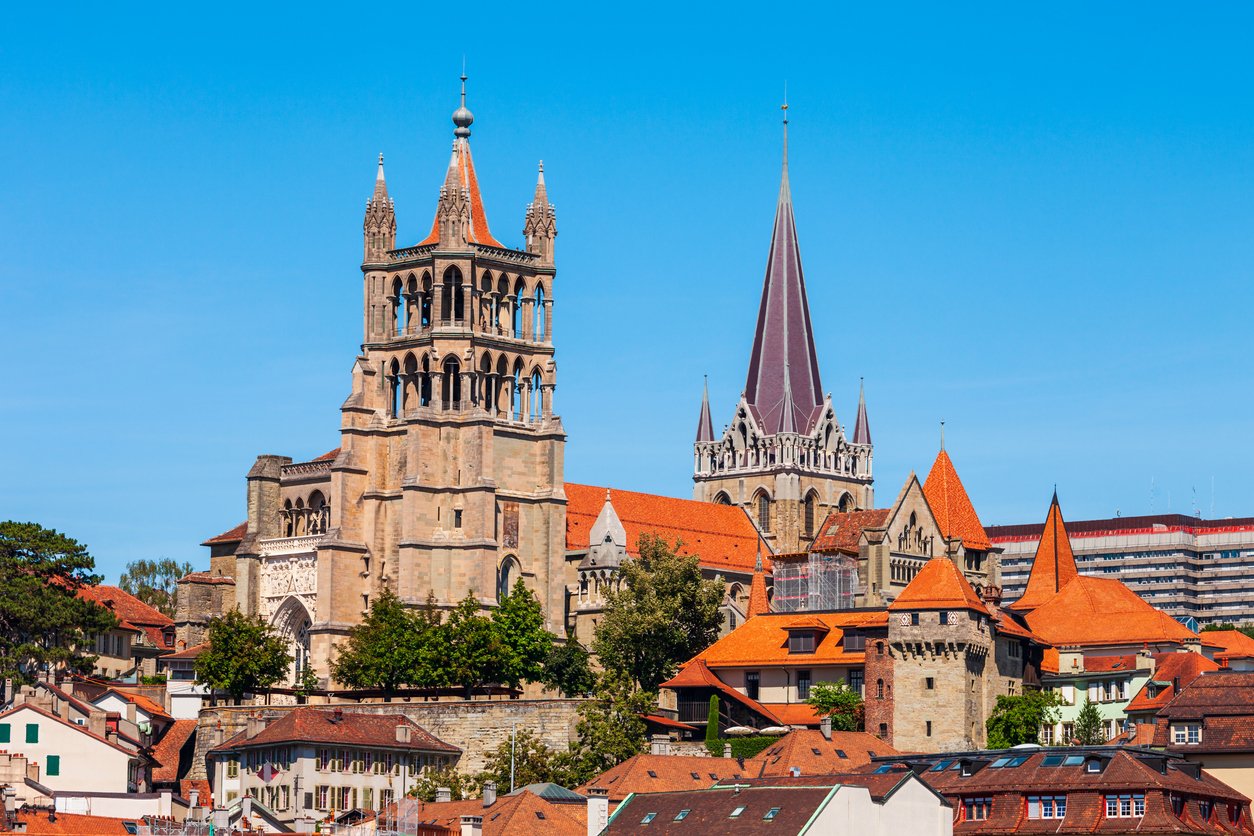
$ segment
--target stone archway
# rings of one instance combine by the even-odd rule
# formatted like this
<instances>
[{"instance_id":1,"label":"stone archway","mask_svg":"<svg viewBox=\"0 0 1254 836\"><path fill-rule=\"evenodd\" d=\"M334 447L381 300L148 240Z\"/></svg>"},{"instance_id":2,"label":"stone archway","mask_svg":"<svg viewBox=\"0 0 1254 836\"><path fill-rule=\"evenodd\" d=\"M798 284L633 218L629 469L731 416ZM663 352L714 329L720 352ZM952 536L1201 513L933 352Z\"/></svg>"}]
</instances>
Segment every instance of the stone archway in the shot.
<instances>
[{"instance_id":1,"label":"stone archway","mask_svg":"<svg viewBox=\"0 0 1254 836\"><path fill-rule=\"evenodd\" d=\"M288 644L288 652L293 659L290 669L292 683L298 682L303 672L310 667L310 629L312 625L312 618L304 603L298 597L289 596L278 607L270 623L275 631Z\"/></svg>"}]
</instances>

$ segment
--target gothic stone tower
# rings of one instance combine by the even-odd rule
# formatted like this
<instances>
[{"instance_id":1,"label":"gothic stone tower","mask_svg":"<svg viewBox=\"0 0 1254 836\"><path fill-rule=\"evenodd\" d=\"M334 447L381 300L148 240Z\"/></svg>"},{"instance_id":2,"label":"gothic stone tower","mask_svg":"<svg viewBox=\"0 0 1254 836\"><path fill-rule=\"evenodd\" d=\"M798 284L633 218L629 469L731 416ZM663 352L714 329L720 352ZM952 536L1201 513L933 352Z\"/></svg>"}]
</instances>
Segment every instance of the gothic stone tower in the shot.
<instances>
[{"instance_id":1,"label":"gothic stone tower","mask_svg":"<svg viewBox=\"0 0 1254 836\"><path fill-rule=\"evenodd\" d=\"M300 668L302 653L319 676L326 677L333 646L361 619L373 597L387 586L406 602L420 605L432 594L441 606L451 606L471 592L487 608L521 577L540 599L550 631L564 634L567 578L565 561L564 428L554 412L553 312L555 211L548 201L542 170L524 221L525 249L509 249L491 235L468 143L473 116L465 106L464 77L461 105L453 115L454 143L430 232L417 246L395 249L396 221L381 162L364 222L364 342L352 370L352 392L341 407L341 448L319 459L301 464L276 456L261 456L249 476L249 530L236 552L235 572L240 605L267 618L293 642Z\"/></svg>"},{"instance_id":2,"label":"gothic stone tower","mask_svg":"<svg viewBox=\"0 0 1254 836\"><path fill-rule=\"evenodd\" d=\"M694 499L744 506L776 553L798 552L806 549L828 511L871 508L873 503L872 449L864 399L860 399L857 426L851 443L836 418L830 395L823 397L793 213L787 163L787 121L785 117L782 179L746 385L731 421L720 438L714 436L707 395L703 400L694 450Z\"/></svg>"}]
</instances>

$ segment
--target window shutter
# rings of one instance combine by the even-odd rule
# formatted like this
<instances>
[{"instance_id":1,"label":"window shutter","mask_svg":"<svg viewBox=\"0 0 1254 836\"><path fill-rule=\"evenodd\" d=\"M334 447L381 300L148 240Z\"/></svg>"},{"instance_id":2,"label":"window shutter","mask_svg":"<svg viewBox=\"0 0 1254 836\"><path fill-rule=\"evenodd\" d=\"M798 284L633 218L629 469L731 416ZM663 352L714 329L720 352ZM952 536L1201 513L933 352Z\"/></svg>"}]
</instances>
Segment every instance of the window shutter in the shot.
<instances>
[{"instance_id":1,"label":"window shutter","mask_svg":"<svg viewBox=\"0 0 1254 836\"><path fill-rule=\"evenodd\" d=\"M60 765L60 759L59 755L48 755L47 760L45 774L50 777L59 775Z\"/></svg>"},{"instance_id":2,"label":"window shutter","mask_svg":"<svg viewBox=\"0 0 1254 836\"><path fill-rule=\"evenodd\" d=\"M0 743L7 743L11 742L11 725L8 723L0 723Z\"/></svg>"},{"instance_id":3,"label":"window shutter","mask_svg":"<svg viewBox=\"0 0 1254 836\"><path fill-rule=\"evenodd\" d=\"M25 737L25 742L30 743L38 743L39 733L39 724L31 723L26 724Z\"/></svg>"}]
</instances>

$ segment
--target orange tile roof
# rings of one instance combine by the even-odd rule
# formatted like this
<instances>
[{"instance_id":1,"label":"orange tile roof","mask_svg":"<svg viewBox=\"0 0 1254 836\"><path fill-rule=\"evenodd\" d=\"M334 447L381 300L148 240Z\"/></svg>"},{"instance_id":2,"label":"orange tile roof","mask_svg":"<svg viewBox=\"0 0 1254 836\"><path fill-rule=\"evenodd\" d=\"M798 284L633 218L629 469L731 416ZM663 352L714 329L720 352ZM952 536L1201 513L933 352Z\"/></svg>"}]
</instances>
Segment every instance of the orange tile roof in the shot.
<instances>
[{"instance_id":1,"label":"orange tile roof","mask_svg":"<svg viewBox=\"0 0 1254 836\"><path fill-rule=\"evenodd\" d=\"M906 587L889 606L888 610L917 609L970 609L987 615L991 614L954 562L946 557L936 557L929 559Z\"/></svg>"},{"instance_id":2,"label":"orange tile roof","mask_svg":"<svg viewBox=\"0 0 1254 836\"><path fill-rule=\"evenodd\" d=\"M747 607L746 618L750 618L763 614L770 612L770 606L766 588L765 573L760 563L755 568L750 588L750 592Z\"/></svg>"},{"instance_id":3,"label":"orange tile roof","mask_svg":"<svg viewBox=\"0 0 1254 836\"><path fill-rule=\"evenodd\" d=\"M17 824L25 824L25 833L29 836L109 836L114 833L124 835L135 831L127 829L128 824L133 827L140 822L136 819L128 819L68 813L56 813L54 820L50 820L48 811L26 810L16 812Z\"/></svg>"},{"instance_id":4,"label":"orange tile roof","mask_svg":"<svg viewBox=\"0 0 1254 836\"><path fill-rule=\"evenodd\" d=\"M137 708L152 716L165 719L173 719L163 706L145 695L111 687L105 692L114 694L126 701L135 704Z\"/></svg>"},{"instance_id":5,"label":"orange tile roof","mask_svg":"<svg viewBox=\"0 0 1254 836\"><path fill-rule=\"evenodd\" d=\"M1044 529L1035 554L1024 595L1008 606L1017 610L1028 610L1041 606L1062 590L1070 581L1078 576L1074 555L1066 530L1056 493L1051 502Z\"/></svg>"},{"instance_id":6,"label":"orange tile roof","mask_svg":"<svg viewBox=\"0 0 1254 836\"><path fill-rule=\"evenodd\" d=\"M614 489L609 489L610 500L626 531L628 552L635 556L640 535L648 533L657 535L671 543L681 541L680 554L699 556L701 565L750 573L755 566L760 540L756 529L744 510L736 506L722 505ZM569 551L583 551L588 548L590 530L605 502L607 488L566 482L567 510L566 546ZM769 568L769 559L764 557L764 563Z\"/></svg>"},{"instance_id":7,"label":"orange tile roof","mask_svg":"<svg viewBox=\"0 0 1254 836\"><path fill-rule=\"evenodd\" d=\"M966 549L984 551L991 549L991 544L965 489L946 451L941 448L923 485L923 492L943 536L948 539L961 538Z\"/></svg>"},{"instance_id":8,"label":"orange tile roof","mask_svg":"<svg viewBox=\"0 0 1254 836\"><path fill-rule=\"evenodd\" d=\"M1174 686L1178 679L1182 690L1202 673L1220 669L1218 664L1199 653L1191 652L1169 652L1155 654L1156 668L1149 681L1140 689L1127 706L1126 712L1154 712L1169 703L1176 693ZM1154 697L1150 696L1151 689L1155 692ZM1167 683L1164 685L1154 685L1154 683Z\"/></svg>"},{"instance_id":9,"label":"orange tile roof","mask_svg":"<svg viewBox=\"0 0 1254 836\"><path fill-rule=\"evenodd\" d=\"M718 678L709 668L703 659L699 657L688 662L668 681L661 683L661 687L677 689L682 688L711 688L722 694L724 698L737 702L774 724L779 724L783 722L768 708L731 687Z\"/></svg>"},{"instance_id":10,"label":"orange tile roof","mask_svg":"<svg viewBox=\"0 0 1254 836\"><path fill-rule=\"evenodd\" d=\"M1080 576L1073 580L1047 602L1028 613L1025 618L1033 632L1053 646L1138 645L1149 643L1197 641L1198 636L1175 620L1147 603L1118 580L1085 576Z\"/></svg>"},{"instance_id":11,"label":"orange tile roof","mask_svg":"<svg viewBox=\"0 0 1254 836\"><path fill-rule=\"evenodd\" d=\"M821 718L815 708L807 703L762 703L778 720L781 726L816 726L820 724Z\"/></svg>"},{"instance_id":12,"label":"orange tile roof","mask_svg":"<svg viewBox=\"0 0 1254 836\"><path fill-rule=\"evenodd\" d=\"M333 460L337 457L341 450L342 449L338 447L334 449L312 460L312 461L317 462Z\"/></svg>"},{"instance_id":13,"label":"orange tile roof","mask_svg":"<svg viewBox=\"0 0 1254 836\"><path fill-rule=\"evenodd\" d=\"M179 652L167 655L162 657L162 661L167 662L173 660L194 660L211 646L207 641L187 648Z\"/></svg>"},{"instance_id":14,"label":"orange tile roof","mask_svg":"<svg viewBox=\"0 0 1254 836\"><path fill-rule=\"evenodd\" d=\"M349 711L338 712L331 708L298 707L290 711L251 737L245 731L236 735L225 743L210 750L212 752L250 747L303 742L355 745L419 751L460 752L459 748L442 741L403 715L357 713ZM397 738L397 729L403 726L410 728L409 742L400 742Z\"/></svg>"},{"instance_id":15,"label":"orange tile roof","mask_svg":"<svg viewBox=\"0 0 1254 836\"><path fill-rule=\"evenodd\" d=\"M746 769L753 777L788 776L793 768L799 769L801 775L824 775L866 766L874 756L897 755L902 754L881 739L865 732L851 732L833 731L829 741L817 729L793 730L771 746L746 761Z\"/></svg>"},{"instance_id":16,"label":"orange tile roof","mask_svg":"<svg viewBox=\"0 0 1254 836\"><path fill-rule=\"evenodd\" d=\"M109 610L120 620L144 627L165 627L174 625L172 619L119 587L105 585L81 587L78 591L78 597L93 601Z\"/></svg>"},{"instance_id":17,"label":"orange tile roof","mask_svg":"<svg viewBox=\"0 0 1254 836\"><path fill-rule=\"evenodd\" d=\"M733 780L755 774L747 762L743 768L733 759L698 756L637 754L600 774L574 791L585 794L592 788L608 789L611 802L620 802L631 793L666 792L708 788L722 780Z\"/></svg>"},{"instance_id":18,"label":"orange tile roof","mask_svg":"<svg viewBox=\"0 0 1254 836\"><path fill-rule=\"evenodd\" d=\"M586 804L549 802L526 788L514 794L499 796L493 805L485 808L481 798L444 802L424 802L417 814L419 824L435 824L449 828L452 833L460 833L460 820L463 815L482 817L482 836L586 836Z\"/></svg>"},{"instance_id":19,"label":"orange tile roof","mask_svg":"<svg viewBox=\"0 0 1254 836\"><path fill-rule=\"evenodd\" d=\"M1202 638L1212 645L1217 645L1220 649L1215 655L1215 659L1254 658L1254 639L1238 630L1208 630L1201 634Z\"/></svg>"},{"instance_id":20,"label":"orange tile roof","mask_svg":"<svg viewBox=\"0 0 1254 836\"><path fill-rule=\"evenodd\" d=\"M495 239L490 232L468 141L462 137L455 141L450 166L462 189L468 192L470 203L471 225L468 236L471 242L504 249L504 245ZM427 237L419 242L418 246L439 242L439 219L438 211L433 220L431 231Z\"/></svg>"},{"instance_id":21,"label":"orange tile roof","mask_svg":"<svg viewBox=\"0 0 1254 836\"><path fill-rule=\"evenodd\" d=\"M237 542L242 540L247 531L247 521L246 521L227 531L213 537L201 543L202 547L221 543L226 543Z\"/></svg>"},{"instance_id":22,"label":"orange tile roof","mask_svg":"<svg viewBox=\"0 0 1254 836\"><path fill-rule=\"evenodd\" d=\"M856 556L859 552L859 544L864 529L882 528L886 523L892 509L872 509L868 510L829 513L823 522L811 547L812 551L829 552L838 552Z\"/></svg>"},{"instance_id":23,"label":"orange tile roof","mask_svg":"<svg viewBox=\"0 0 1254 836\"><path fill-rule=\"evenodd\" d=\"M198 721L194 719L179 719L174 722L152 749L152 756L155 762L153 766L152 780L157 783L173 783L179 780L179 769L181 753L185 745L196 730Z\"/></svg>"},{"instance_id":24,"label":"orange tile roof","mask_svg":"<svg viewBox=\"0 0 1254 836\"><path fill-rule=\"evenodd\" d=\"M1041 667L1042 673L1052 673L1056 674L1060 672L1060 655L1057 648L1050 647L1046 647L1043 652Z\"/></svg>"},{"instance_id":25,"label":"orange tile roof","mask_svg":"<svg viewBox=\"0 0 1254 836\"><path fill-rule=\"evenodd\" d=\"M1042 645L1047 644L1027 628L1017 622L1012 614L1003 608L988 606L989 611L995 620L997 631L1002 634L1029 639Z\"/></svg>"},{"instance_id":26,"label":"orange tile roof","mask_svg":"<svg viewBox=\"0 0 1254 836\"><path fill-rule=\"evenodd\" d=\"M887 627L887 614L884 610L872 611L847 611L811 613L806 616L828 631L816 637L816 647L813 653L791 655L788 651L788 627L799 618L796 613L769 613L748 620L695 657L712 668L752 665L765 666L822 665L855 665L864 662L864 651L844 651L844 630L852 628Z\"/></svg>"}]
</instances>

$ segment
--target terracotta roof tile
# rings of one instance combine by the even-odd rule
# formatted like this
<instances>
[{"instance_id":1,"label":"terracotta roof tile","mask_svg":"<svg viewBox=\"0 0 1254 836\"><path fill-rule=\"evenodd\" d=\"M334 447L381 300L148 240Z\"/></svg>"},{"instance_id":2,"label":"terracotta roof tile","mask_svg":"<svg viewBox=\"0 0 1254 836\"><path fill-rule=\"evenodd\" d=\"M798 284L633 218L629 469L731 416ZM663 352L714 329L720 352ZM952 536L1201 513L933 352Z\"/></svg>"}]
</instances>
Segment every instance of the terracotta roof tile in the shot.
<instances>
[{"instance_id":1,"label":"terracotta roof tile","mask_svg":"<svg viewBox=\"0 0 1254 836\"><path fill-rule=\"evenodd\" d=\"M176 653L166 655L162 657L162 662L168 662L172 660L193 660L199 657L210 646L208 642L203 642Z\"/></svg>"},{"instance_id":2,"label":"terracotta roof tile","mask_svg":"<svg viewBox=\"0 0 1254 836\"><path fill-rule=\"evenodd\" d=\"M1065 588L1046 603L1027 613L1026 619L1031 630L1053 646L1136 645L1151 643L1196 641L1198 636L1175 620L1147 603L1118 580L1085 576L1080 576L1071 581Z\"/></svg>"},{"instance_id":3,"label":"terracotta roof tile","mask_svg":"<svg viewBox=\"0 0 1254 836\"><path fill-rule=\"evenodd\" d=\"M179 782L179 794L182 798L190 801L190 792L194 789L200 793L198 799L200 806L212 809L213 805L210 785L207 779L181 779Z\"/></svg>"},{"instance_id":4,"label":"terracotta roof tile","mask_svg":"<svg viewBox=\"0 0 1254 836\"><path fill-rule=\"evenodd\" d=\"M746 513L739 507L613 489L609 489L610 500L628 535L627 551L638 555L637 545L641 535L647 533L658 535L669 542L681 541L680 554L699 556L701 565L716 568L732 569L748 573L754 568L759 548L759 535ZM571 551L582 551L588 548L590 530L605 503L607 488L566 483L567 509L566 548Z\"/></svg>"},{"instance_id":5,"label":"terracotta roof tile","mask_svg":"<svg viewBox=\"0 0 1254 836\"><path fill-rule=\"evenodd\" d=\"M767 593L765 572L760 563L755 568L751 582L749 598L747 605L746 618L751 618L757 615L768 613L771 609Z\"/></svg>"},{"instance_id":6,"label":"terracotta roof tile","mask_svg":"<svg viewBox=\"0 0 1254 836\"><path fill-rule=\"evenodd\" d=\"M312 460L313 462L331 461L337 458L342 448L338 447Z\"/></svg>"},{"instance_id":7,"label":"terracotta roof tile","mask_svg":"<svg viewBox=\"0 0 1254 836\"><path fill-rule=\"evenodd\" d=\"M1125 654L1102 656L1084 656L1083 663L1085 672L1110 672L1132 670L1136 669L1137 654Z\"/></svg>"},{"instance_id":8,"label":"terracotta roof tile","mask_svg":"<svg viewBox=\"0 0 1254 836\"><path fill-rule=\"evenodd\" d=\"M635 833L652 829L640 827L646 813L654 813L658 832L679 832L681 825L685 833L739 836L743 834L816 832L806 827L831 793L831 786L786 786L708 789L636 795L618 808L605 833L609 835L620 833ZM735 820L728 816L735 807L745 808ZM688 811L680 824L672 824L682 809ZM768 822L763 820L773 808L776 812Z\"/></svg>"},{"instance_id":9,"label":"terracotta roof tile","mask_svg":"<svg viewBox=\"0 0 1254 836\"><path fill-rule=\"evenodd\" d=\"M709 668L702 659L698 658L685 664L676 675L666 682L662 683L660 687L676 689L687 688L709 688L717 691L725 698L738 703L754 712L772 724L781 724L783 721L776 717L773 712L762 704L739 692L719 679Z\"/></svg>"},{"instance_id":10,"label":"terracotta roof tile","mask_svg":"<svg viewBox=\"0 0 1254 836\"><path fill-rule=\"evenodd\" d=\"M127 829L129 824L133 829L139 820L66 813L55 813L55 820L50 820L47 811L30 810L17 812L17 821L25 825L24 833L28 836L109 836L116 834L124 835L135 831Z\"/></svg>"},{"instance_id":11,"label":"terracotta roof tile","mask_svg":"<svg viewBox=\"0 0 1254 836\"><path fill-rule=\"evenodd\" d=\"M891 509L873 509L864 511L832 512L826 517L811 547L812 551L827 552L837 552L858 556L860 539L864 530L882 528L887 522Z\"/></svg>"},{"instance_id":12,"label":"terracotta roof tile","mask_svg":"<svg viewBox=\"0 0 1254 836\"><path fill-rule=\"evenodd\" d=\"M471 242L504 249L504 245L495 239L490 232L468 140L459 139L454 142L453 158L450 162L450 169L456 167L456 175L462 188L468 192L470 203L471 225L468 237ZM418 246L439 242L439 219L438 211L433 220L431 231L428 236L419 242Z\"/></svg>"},{"instance_id":13,"label":"terracotta roof tile","mask_svg":"<svg viewBox=\"0 0 1254 836\"><path fill-rule=\"evenodd\" d=\"M124 590L115 586L100 585L91 587L83 587L78 590L79 597L96 602L110 611L119 619L139 627L166 627L174 625L172 619Z\"/></svg>"},{"instance_id":14,"label":"terracotta roof tile","mask_svg":"<svg viewBox=\"0 0 1254 836\"><path fill-rule=\"evenodd\" d=\"M844 646L844 632L849 629L887 627L887 613L882 610L867 611L812 612L803 617L823 626L827 632L816 637L815 652L807 654L790 654L788 650L788 626L800 618L797 613L769 613L748 620L695 657L712 668L751 665L770 665L790 666L801 664L800 659L813 666L861 664L866 656L863 651L845 651Z\"/></svg>"},{"instance_id":15,"label":"terracotta roof tile","mask_svg":"<svg viewBox=\"0 0 1254 836\"><path fill-rule=\"evenodd\" d=\"M1206 630L1201 635L1203 640L1219 647L1219 651L1215 655L1215 659L1224 660L1236 658L1254 658L1254 639L1239 630L1222 630L1214 631Z\"/></svg>"},{"instance_id":16,"label":"terracotta roof tile","mask_svg":"<svg viewBox=\"0 0 1254 836\"><path fill-rule=\"evenodd\" d=\"M235 585L235 580L228 576L213 575L208 572L193 572L183 577L180 581L214 585Z\"/></svg>"},{"instance_id":17,"label":"terracotta roof tile","mask_svg":"<svg viewBox=\"0 0 1254 836\"><path fill-rule=\"evenodd\" d=\"M972 550L989 551L991 545L984 529L947 452L943 448L938 454L923 486L924 495L935 517L942 535L948 539L961 538L965 548Z\"/></svg>"},{"instance_id":18,"label":"terracotta roof tile","mask_svg":"<svg viewBox=\"0 0 1254 836\"><path fill-rule=\"evenodd\" d=\"M152 749L152 756L155 762L153 766L152 780L157 783L169 784L177 782L180 777L178 773L182 750L197 728L197 719L179 719L174 722Z\"/></svg>"},{"instance_id":19,"label":"terracotta roof tile","mask_svg":"<svg viewBox=\"0 0 1254 836\"><path fill-rule=\"evenodd\" d=\"M747 760L744 769L733 759L698 756L670 755L636 754L577 788L576 792L585 793L592 788L608 789L611 802L620 802L632 793L659 792L709 788L721 780L731 780L754 773Z\"/></svg>"},{"instance_id":20,"label":"terracotta roof tile","mask_svg":"<svg viewBox=\"0 0 1254 836\"><path fill-rule=\"evenodd\" d=\"M223 543L241 542L247 531L247 520L234 527L201 543L202 546L206 546Z\"/></svg>"},{"instance_id":21,"label":"terracotta roof tile","mask_svg":"<svg viewBox=\"0 0 1254 836\"><path fill-rule=\"evenodd\" d=\"M934 557L926 562L921 569L887 609L891 610L914 609L968 609L989 615L989 611L953 561L946 557Z\"/></svg>"},{"instance_id":22,"label":"terracotta roof tile","mask_svg":"<svg viewBox=\"0 0 1254 836\"><path fill-rule=\"evenodd\" d=\"M1028 582L1023 597L1009 605L1012 609L1029 610L1038 607L1047 602L1078 576L1075 560L1056 494L1052 500L1042 534L1033 560Z\"/></svg>"},{"instance_id":23,"label":"terracotta roof tile","mask_svg":"<svg viewBox=\"0 0 1254 836\"><path fill-rule=\"evenodd\" d=\"M849 732L833 731L829 741L818 730L805 729L792 731L754 757L746 760L746 769L755 777L788 776L793 768L800 769L800 775L828 775L861 767L869 763L872 757L902 754L886 742L866 732Z\"/></svg>"},{"instance_id":24,"label":"terracotta roof tile","mask_svg":"<svg viewBox=\"0 0 1254 836\"><path fill-rule=\"evenodd\" d=\"M270 723L256 735L249 737L243 732L210 751L232 750L245 747L281 744L296 741L317 743L355 745L428 751L457 752L461 750L436 738L420 726L402 715L388 714L369 714L344 711L337 721L334 709L303 707L294 709ZM402 743L397 741L397 728L403 725L411 728L410 742Z\"/></svg>"},{"instance_id":25,"label":"terracotta roof tile","mask_svg":"<svg viewBox=\"0 0 1254 836\"><path fill-rule=\"evenodd\" d=\"M449 828L453 834L460 833L460 820L463 815L482 817L482 836L586 836L586 804L550 802L525 789L517 793L498 796L495 804L485 808L482 799L473 799L433 803L421 803L417 816L420 823L437 825ZM379 819L386 820L386 811Z\"/></svg>"},{"instance_id":26,"label":"terracotta roof tile","mask_svg":"<svg viewBox=\"0 0 1254 836\"><path fill-rule=\"evenodd\" d=\"M111 687L104 694L112 693L126 701L135 704L137 708L152 716L165 719L173 719L163 706L145 695Z\"/></svg>"}]
</instances>

